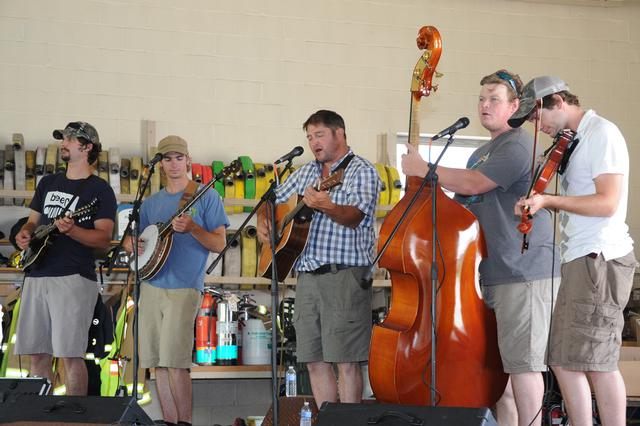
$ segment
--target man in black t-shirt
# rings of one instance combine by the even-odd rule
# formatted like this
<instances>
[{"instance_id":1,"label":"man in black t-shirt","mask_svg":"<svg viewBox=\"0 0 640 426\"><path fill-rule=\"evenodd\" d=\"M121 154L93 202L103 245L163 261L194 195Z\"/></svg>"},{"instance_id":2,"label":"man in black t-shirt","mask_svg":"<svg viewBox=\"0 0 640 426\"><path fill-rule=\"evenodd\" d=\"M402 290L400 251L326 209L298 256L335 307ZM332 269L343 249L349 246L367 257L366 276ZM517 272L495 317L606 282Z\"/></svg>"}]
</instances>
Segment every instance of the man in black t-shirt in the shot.
<instances>
[{"instance_id":1,"label":"man in black t-shirt","mask_svg":"<svg viewBox=\"0 0 640 426\"><path fill-rule=\"evenodd\" d=\"M30 375L52 379L51 357L61 358L64 364L66 395L86 395L88 380L84 358L89 330L98 292L94 262L93 249L106 249L110 244L116 212L116 200L112 189L105 181L92 174L91 164L95 162L101 149L98 134L94 127L85 122L71 122L62 130L55 130L52 135L60 141L61 158L68 163L66 171L44 177L39 183L34 197L30 205L31 211L27 222L16 236L16 241L20 248L26 249L32 241L32 234L39 225L54 223L53 243L27 271L22 291L21 306L18 320L15 353L19 355L30 355L31 363ZM92 203L98 207L89 214L70 218L70 214Z\"/></svg>"}]
</instances>

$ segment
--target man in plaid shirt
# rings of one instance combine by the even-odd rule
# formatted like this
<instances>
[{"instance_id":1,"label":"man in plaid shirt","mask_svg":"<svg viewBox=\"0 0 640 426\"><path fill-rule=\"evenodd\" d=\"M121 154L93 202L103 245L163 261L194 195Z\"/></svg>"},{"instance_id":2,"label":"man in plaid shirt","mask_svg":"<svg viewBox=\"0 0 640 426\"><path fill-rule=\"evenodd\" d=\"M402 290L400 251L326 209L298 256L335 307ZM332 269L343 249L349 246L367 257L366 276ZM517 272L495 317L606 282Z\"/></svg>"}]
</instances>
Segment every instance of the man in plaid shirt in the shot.
<instances>
[{"instance_id":1,"label":"man in plaid shirt","mask_svg":"<svg viewBox=\"0 0 640 426\"><path fill-rule=\"evenodd\" d=\"M381 187L381 182L373 165L368 161L353 154L346 141L345 125L341 116L332 111L320 110L310 116L302 126L315 159L294 172L276 191L278 204L285 202L293 195L303 195L304 203L315 211L311 224L307 243L294 267L298 274L294 320L296 333L298 361L307 363L313 394L318 407L325 401L336 402L339 394L341 402L361 402L363 383L360 362L367 360L372 326L371 307L371 287L361 285L362 277L371 265L374 255L375 236L374 231L376 204ZM347 162L342 183L328 191L315 190L318 183L343 166ZM260 241L269 245L269 225L264 217L258 224ZM340 381L334 374L333 363L337 364Z\"/></svg>"}]
</instances>

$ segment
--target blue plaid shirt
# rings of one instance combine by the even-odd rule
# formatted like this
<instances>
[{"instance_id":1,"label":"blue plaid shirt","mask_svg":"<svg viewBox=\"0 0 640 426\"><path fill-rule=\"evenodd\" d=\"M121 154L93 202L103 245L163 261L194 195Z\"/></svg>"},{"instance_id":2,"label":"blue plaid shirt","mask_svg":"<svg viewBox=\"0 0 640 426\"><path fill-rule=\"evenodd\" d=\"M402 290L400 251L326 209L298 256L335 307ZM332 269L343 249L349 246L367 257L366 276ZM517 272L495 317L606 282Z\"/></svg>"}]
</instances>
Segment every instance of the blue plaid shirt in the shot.
<instances>
[{"instance_id":1,"label":"blue plaid shirt","mask_svg":"<svg viewBox=\"0 0 640 426\"><path fill-rule=\"evenodd\" d=\"M330 189L330 198L335 204L354 206L366 215L357 227L353 229L339 224L323 213L316 211L312 219L307 243L294 267L296 271L312 271L325 264L340 264L354 266L369 266L373 262L375 237L374 231L375 209L381 187L381 182L376 170L370 162L356 155L346 168L342 184ZM322 164L313 160L294 172L287 180L276 189L277 203L282 203L289 199L294 193L302 195L307 187L316 185L321 176ZM332 174L344 158L344 157L330 166ZM350 149L348 155L353 152Z\"/></svg>"}]
</instances>

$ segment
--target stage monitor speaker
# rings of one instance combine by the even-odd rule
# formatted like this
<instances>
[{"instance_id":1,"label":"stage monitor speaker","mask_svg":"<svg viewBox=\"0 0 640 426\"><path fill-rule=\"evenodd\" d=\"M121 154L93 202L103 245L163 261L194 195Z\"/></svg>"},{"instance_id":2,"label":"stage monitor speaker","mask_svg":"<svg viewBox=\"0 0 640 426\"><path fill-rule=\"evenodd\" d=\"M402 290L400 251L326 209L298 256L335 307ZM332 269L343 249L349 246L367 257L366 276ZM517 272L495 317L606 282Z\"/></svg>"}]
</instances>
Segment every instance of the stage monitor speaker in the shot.
<instances>
[{"instance_id":1,"label":"stage monitor speaker","mask_svg":"<svg viewBox=\"0 0 640 426\"><path fill-rule=\"evenodd\" d=\"M16 398L11 398L0 404L0 424L8 423L29 424L33 423L58 424L77 423L96 425L153 425L154 423L138 405L133 397L67 396L45 396L21 395Z\"/></svg>"},{"instance_id":2,"label":"stage monitor speaker","mask_svg":"<svg viewBox=\"0 0 640 426\"><path fill-rule=\"evenodd\" d=\"M18 395L22 395L26 394L33 395L46 395L51 387L50 382L45 378L0 378L0 403L2 403L10 398L14 398Z\"/></svg>"},{"instance_id":3,"label":"stage monitor speaker","mask_svg":"<svg viewBox=\"0 0 640 426\"><path fill-rule=\"evenodd\" d=\"M498 426L496 421L488 408L431 407L427 406L408 406L389 404L348 404L324 403L318 413L316 426L340 426L344 425L357 426L368 426L373 425L390 426Z\"/></svg>"}]
</instances>

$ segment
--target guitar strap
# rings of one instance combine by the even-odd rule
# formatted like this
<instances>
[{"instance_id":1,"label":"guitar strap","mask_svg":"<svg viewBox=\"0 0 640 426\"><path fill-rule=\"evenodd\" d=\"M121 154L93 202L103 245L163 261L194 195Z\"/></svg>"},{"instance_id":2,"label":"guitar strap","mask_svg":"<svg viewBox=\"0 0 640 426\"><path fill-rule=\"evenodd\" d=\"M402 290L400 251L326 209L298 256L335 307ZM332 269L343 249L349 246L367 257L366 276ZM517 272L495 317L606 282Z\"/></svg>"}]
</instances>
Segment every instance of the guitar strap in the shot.
<instances>
[{"instance_id":1,"label":"guitar strap","mask_svg":"<svg viewBox=\"0 0 640 426\"><path fill-rule=\"evenodd\" d=\"M562 158L560 164L558 168L558 174L562 175L565 171L569 161L570 157L577 146L579 142L579 138L574 138L574 139L571 144L567 149Z\"/></svg>"},{"instance_id":2,"label":"guitar strap","mask_svg":"<svg viewBox=\"0 0 640 426\"><path fill-rule=\"evenodd\" d=\"M190 180L184 191L179 203L178 210L182 209L187 203L187 202L191 200L193 196L196 192L199 186L198 182L194 181L195 180Z\"/></svg>"}]
</instances>

